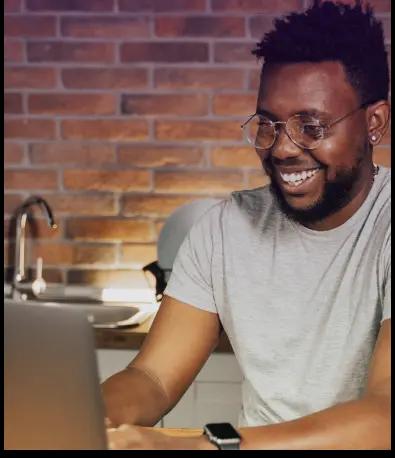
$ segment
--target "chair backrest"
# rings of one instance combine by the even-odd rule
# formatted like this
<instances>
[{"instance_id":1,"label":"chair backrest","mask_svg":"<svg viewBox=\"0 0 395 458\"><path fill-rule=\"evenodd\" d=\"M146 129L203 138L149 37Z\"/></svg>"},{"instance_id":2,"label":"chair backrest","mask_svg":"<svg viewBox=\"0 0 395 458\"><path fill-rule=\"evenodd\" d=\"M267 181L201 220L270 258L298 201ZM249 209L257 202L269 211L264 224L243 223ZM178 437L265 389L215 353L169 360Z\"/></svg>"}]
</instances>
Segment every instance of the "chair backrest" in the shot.
<instances>
[{"instance_id":1,"label":"chair backrest","mask_svg":"<svg viewBox=\"0 0 395 458\"><path fill-rule=\"evenodd\" d=\"M168 218L162 228L158 239L157 248L157 260L142 268L151 272L156 277L156 292L157 300L161 299L164 290L170 277L174 261L180 246L194 223L210 208L222 200L215 198L198 199L183 205L176 209Z\"/></svg>"}]
</instances>

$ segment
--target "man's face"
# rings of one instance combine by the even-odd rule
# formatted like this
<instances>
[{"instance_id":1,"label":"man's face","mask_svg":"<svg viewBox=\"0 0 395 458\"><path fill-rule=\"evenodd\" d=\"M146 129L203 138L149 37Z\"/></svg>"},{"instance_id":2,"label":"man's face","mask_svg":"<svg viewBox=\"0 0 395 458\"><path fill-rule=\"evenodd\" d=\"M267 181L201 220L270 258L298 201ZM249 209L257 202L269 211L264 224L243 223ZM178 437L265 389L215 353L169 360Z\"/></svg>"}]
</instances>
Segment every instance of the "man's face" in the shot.
<instances>
[{"instance_id":1,"label":"man's face","mask_svg":"<svg viewBox=\"0 0 395 458\"><path fill-rule=\"evenodd\" d=\"M294 144L285 132L284 126L281 127L276 142L269 150L257 150L266 171L271 178L273 193L277 196L283 210L289 215L303 224L321 220L347 206L366 184L366 178L371 170L371 161L367 136L367 127L364 110L360 110L333 126L328 132L320 145L315 150L306 150ZM290 116L300 113L312 113L325 125L357 108L360 104L356 92L346 79L342 64L335 62L321 62L323 63L272 64L265 67L258 98L257 112L262 112L274 121L286 121ZM296 185L288 179L293 174L299 177L309 175L304 181ZM306 174L300 175L304 170Z\"/></svg>"}]
</instances>

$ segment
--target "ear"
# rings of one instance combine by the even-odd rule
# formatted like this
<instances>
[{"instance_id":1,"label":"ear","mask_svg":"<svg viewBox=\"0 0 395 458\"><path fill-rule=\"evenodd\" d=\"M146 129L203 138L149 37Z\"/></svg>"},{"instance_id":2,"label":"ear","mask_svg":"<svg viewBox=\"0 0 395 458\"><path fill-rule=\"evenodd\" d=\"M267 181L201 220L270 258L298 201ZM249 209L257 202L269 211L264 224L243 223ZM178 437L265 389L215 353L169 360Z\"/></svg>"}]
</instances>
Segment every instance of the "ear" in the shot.
<instances>
[{"instance_id":1,"label":"ear","mask_svg":"<svg viewBox=\"0 0 395 458\"><path fill-rule=\"evenodd\" d=\"M388 102L389 101L381 100L369 106L367 110L368 134L369 138L369 142L374 146L378 144L381 140L385 133L388 127L390 116L390 106Z\"/></svg>"}]
</instances>

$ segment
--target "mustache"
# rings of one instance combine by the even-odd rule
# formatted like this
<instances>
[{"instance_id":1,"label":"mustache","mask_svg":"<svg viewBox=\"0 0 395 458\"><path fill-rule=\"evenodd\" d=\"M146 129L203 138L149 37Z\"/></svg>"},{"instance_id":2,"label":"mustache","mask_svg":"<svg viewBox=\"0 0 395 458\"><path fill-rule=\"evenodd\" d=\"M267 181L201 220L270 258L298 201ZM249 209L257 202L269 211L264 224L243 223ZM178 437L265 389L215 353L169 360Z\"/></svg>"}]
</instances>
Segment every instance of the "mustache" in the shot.
<instances>
[{"instance_id":1,"label":"mustache","mask_svg":"<svg viewBox=\"0 0 395 458\"><path fill-rule=\"evenodd\" d=\"M310 169L319 167L323 167L324 165L316 160L308 162L304 161L299 158L295 157L295 158L292 157L284 159L280 159L273 157L268 157L262 159L262 164L265 170L269 175L273 173L273 169L278 166L289 167L297 167L301 169Z\"/></svg>"}]
</instances>

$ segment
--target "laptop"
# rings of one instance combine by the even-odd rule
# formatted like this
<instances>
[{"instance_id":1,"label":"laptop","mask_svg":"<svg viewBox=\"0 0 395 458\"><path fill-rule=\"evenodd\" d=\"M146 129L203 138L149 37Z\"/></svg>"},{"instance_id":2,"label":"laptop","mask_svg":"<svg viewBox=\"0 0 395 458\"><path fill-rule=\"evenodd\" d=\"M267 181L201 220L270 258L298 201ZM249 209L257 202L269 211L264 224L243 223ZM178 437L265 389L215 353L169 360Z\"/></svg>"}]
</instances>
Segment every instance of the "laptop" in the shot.
<instances>
[{"instance_id":1,"label":"laptop","mask_svg":"<svg viewBox=\"0 0 395 458\"><path fill-rule=\"evenodd\" d=\"M94 341L93 329L85 314L75 309L68 309L67 306L53 307L39 304L29 305L5 299L4 309L5 323L4 353L4 397L5 401L4 414L4 449L55 450L98 450L107 449L106 433L104 421L105 414L98 374Z\"/></svg>"}]
</instances>

